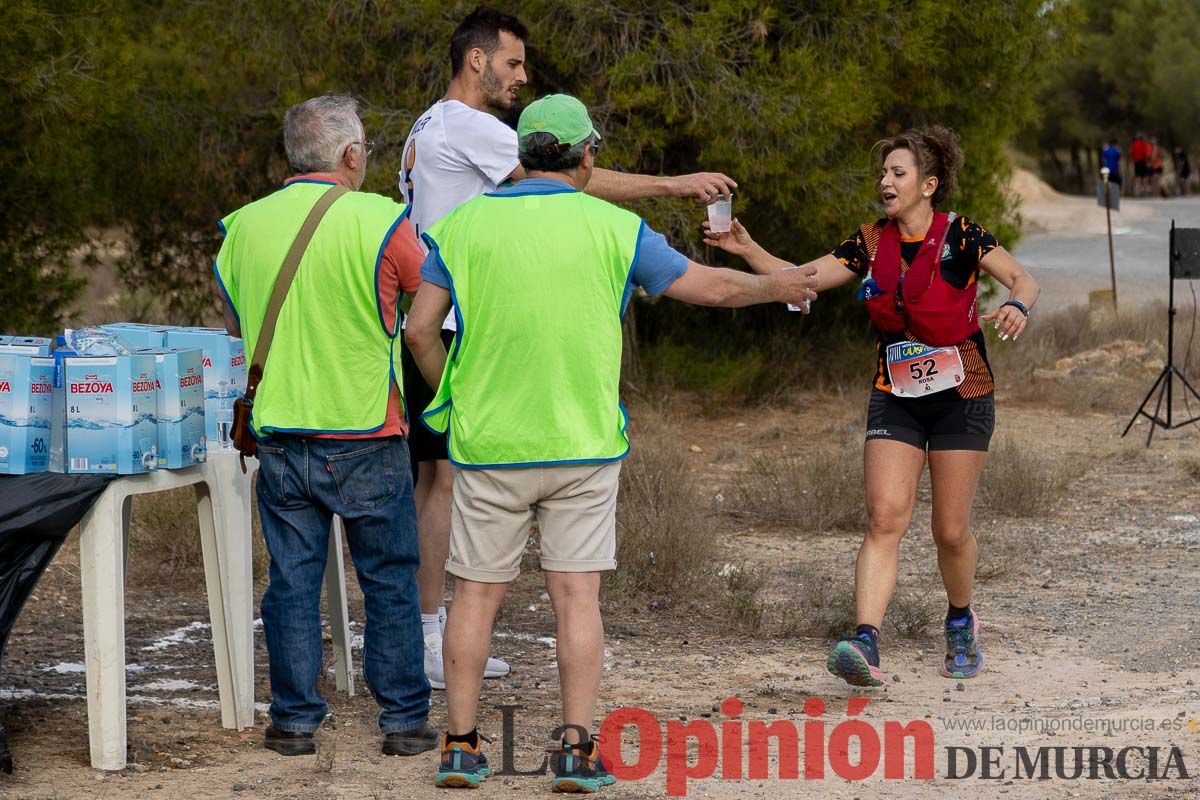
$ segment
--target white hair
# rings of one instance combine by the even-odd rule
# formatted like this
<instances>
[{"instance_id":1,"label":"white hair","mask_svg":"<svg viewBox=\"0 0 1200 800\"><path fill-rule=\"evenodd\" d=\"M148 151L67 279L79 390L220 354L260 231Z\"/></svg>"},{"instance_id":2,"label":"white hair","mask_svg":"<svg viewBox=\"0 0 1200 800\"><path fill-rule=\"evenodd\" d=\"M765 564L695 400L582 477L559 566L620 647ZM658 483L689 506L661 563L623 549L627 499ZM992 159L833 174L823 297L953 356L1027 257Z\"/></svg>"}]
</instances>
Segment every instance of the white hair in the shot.
<instances>
[{"instance_id":1,"label":"white hair","mask_svg":"<svg viewBox=\"0 0 1200 800\"><path fill-rule=\"evenodd\" d=\"M298 172L329 172L337 169L346 146L364 139L364 130L357 112L358 104L354 98L344 95L322 95L293 106L286 113L284 124L286 153L292 168Z\"/></svg>"}]
</instances>

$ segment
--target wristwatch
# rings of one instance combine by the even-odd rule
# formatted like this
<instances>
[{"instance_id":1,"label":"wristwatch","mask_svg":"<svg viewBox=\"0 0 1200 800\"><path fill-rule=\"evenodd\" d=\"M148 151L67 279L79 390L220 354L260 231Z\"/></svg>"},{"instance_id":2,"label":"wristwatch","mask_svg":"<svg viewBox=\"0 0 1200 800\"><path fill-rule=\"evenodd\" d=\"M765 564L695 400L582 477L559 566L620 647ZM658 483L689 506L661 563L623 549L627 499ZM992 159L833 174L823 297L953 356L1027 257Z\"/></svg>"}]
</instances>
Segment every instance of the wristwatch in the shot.
<instances>
[{"instance_id":1,"label":"wristwatch","mask_svg":"<svg viewBox=\"0 0 1200 800\"><path fill-rule=\"evenodd\" d=\"M1022 313L1024 317L1028 318L1030 311L1021 301L1014 299L1010 299L1004 303L1003 303L1001 307L1006 306L1011 306L1017 308Z\"/></svg>"}]
</instances>

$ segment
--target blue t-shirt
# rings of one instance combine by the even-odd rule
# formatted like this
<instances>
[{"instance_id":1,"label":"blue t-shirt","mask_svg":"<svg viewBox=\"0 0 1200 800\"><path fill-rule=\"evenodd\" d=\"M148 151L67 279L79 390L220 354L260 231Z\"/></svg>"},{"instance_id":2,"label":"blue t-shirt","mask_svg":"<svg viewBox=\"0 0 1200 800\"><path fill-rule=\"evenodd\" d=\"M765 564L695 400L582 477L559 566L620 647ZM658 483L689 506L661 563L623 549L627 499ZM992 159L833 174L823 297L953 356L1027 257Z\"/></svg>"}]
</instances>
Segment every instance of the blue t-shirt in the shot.
<instances>
[{"instance_id":1,"label":"blue t-shirt","mask_svg":"<svg viewBox=\"0 0 1200 800\"><path fill-rule=\"evenodd\" d=\"M1114 176L1119 172L1119 165L1121 156L1121 152L1120 148L1114 145L1109 145L1102 150L1101 154L1104 166L1108 168Z\"/></svg>"},{"instance_id":2,"label":"blue t-shirt","mask_svg":"<svg viewBox=\"0 0 1200 800\"><path fill-rule=\"evenodd\" d=\"M663 235L643 224L639 236L632 272L632 280L623 299L622 310L626 306L635 284L641 287L651 296L657 296L665 291L686 272L688 259L669 245ZM491 194L495 196L522 194L560 193L565 190L576 191L566 183L555 179L528 178L516 184L501 188ZM450 280L439 260L435 251L430 251L421 267L421 279L445 289L450 289Z\"/></svg>"}]
</instances>

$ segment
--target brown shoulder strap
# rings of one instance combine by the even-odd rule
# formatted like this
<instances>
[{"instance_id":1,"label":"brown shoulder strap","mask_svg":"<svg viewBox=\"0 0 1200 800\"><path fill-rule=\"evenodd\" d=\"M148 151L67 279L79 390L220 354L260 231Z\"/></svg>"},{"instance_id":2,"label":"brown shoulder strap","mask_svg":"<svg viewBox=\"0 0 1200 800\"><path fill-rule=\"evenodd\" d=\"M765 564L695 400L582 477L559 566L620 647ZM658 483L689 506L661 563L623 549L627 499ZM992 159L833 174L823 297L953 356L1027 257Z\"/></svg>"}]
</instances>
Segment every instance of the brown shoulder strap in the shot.
<instances>
[{"instance_id":1,"label":"brown shoulder strap","mask_svg":"<svg viewBox=\"0 0 1200 800\"><path fill-rule=\"evenodd\" d=\"M260 375L267 358L275 330L277 319L305 251L321 220L335 201L351 190L338 184L331 187L322 195L309 213L291 245L275 282L272 293L257 339L250 367L258 366Z\"/></svg>"}]
</instances>

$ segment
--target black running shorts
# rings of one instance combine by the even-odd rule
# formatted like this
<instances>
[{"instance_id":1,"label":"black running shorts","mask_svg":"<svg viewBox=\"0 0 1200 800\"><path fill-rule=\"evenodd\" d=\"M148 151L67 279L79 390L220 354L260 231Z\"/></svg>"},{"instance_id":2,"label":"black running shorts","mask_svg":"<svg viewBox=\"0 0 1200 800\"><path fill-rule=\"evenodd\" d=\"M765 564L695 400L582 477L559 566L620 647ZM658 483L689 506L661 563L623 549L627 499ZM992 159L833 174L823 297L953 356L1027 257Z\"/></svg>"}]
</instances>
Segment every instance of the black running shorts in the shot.
<instances>
[{"instance_id":1,"label":"black running shorts","mask_svg":"<svg viewBox=\"0 0 1200 800\"><path fill-rule=\"evenodd\" d=\"M994 428L994 393L971 399L963 399L952 389L935 396L922 398L902 398L874 388L868 402L866 439L894 440L925 450L962 450L987 451Z\"/></svg>"},{"instance_id":2,"label":"black running shorts","mask_svg":"<svg viewBox=\"0 0 1200 800\"><path fill-rule=\"evenodd\" d=\"M404 394L409 426L408 444L412 463L416 464L425 461L448 460L447 436L437 434L428 429L421 420L421 415L428 407L436 394L435 389L429 386L422 375L406 343L402 343L401 362ZM441 330L441 337L448 353L454 341L455 331Z\"/></svg>"}]
</instances>

